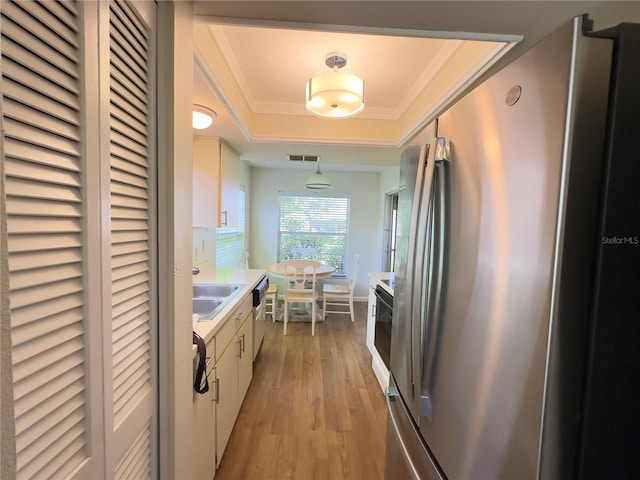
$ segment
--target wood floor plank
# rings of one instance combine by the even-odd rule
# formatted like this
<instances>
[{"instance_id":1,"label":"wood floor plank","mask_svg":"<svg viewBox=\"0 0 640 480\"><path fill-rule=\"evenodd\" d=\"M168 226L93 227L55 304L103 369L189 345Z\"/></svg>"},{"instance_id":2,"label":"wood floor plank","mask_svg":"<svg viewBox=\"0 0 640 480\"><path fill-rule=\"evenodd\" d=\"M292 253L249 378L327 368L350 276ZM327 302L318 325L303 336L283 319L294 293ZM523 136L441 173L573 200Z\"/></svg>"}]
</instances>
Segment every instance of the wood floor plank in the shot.
<instances>
[{"instance_id":1,"label":"wood floor plank","mask_svg":"<svg viewBox=\"0 0 640 480\"><path fill-rule=\"evenodd\" d=\"M216 476L216 480L245 479L266 480L292 479L296 480L383 479L386 426L386 407L383 393L371 368L371 357L365 344L366 303L355 303L356 322L352 323L346 315L327 315L327 321L316 323L316 335L312 338L309 323L289 322L287 336L282 335L283 324L267 322L263 347L254 365L254 376Z\"/></svg>"}]
</instances>

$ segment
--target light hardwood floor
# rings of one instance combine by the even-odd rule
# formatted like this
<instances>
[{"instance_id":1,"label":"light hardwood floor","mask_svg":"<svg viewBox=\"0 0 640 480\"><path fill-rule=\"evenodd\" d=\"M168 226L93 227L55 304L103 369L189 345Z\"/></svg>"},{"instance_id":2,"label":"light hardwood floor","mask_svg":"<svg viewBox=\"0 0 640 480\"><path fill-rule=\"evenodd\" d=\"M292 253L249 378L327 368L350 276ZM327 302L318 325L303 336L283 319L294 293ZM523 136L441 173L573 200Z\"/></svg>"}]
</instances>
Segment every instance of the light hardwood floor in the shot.
<instances>
[{"instance_id":1,"label":"light hardwood floor","mask_svg":"<svg viewBox=\"0 0 640 480\"><path fill-rule=\"evenodd\" d=\"M386 408L384 395L371 368L371 356L365 344L366 304L359 302L355 304L356 320L353 324L347 315L328 315L326 322L317 322L315 338L311 336L311 324L290 321L287 336L282 336L283 324L268 321L262 349L254 365L254 376L216 476L216 480L241 479L353 479L374 480L383 478L386 425Z\"/></svg>"}]
</instances>

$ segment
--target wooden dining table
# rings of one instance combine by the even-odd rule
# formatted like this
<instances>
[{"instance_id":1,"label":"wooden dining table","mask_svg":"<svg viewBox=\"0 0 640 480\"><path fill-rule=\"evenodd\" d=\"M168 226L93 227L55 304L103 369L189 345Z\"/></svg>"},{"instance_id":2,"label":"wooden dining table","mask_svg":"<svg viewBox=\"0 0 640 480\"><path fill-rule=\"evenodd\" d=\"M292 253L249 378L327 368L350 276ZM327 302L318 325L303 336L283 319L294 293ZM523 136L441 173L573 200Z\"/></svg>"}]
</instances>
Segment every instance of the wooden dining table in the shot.
<instances>
[{"instance_id":1,"label":"wooden dining table","mask_svg":"<svg viewBox=\"0 0 640 480\"><path fill-rule=\"evenodd\" d=\"M335 267L328 265L324 264L320 264L320 266L316 268L316 279L325 278L331 276L335 271ZM267 266L267 271L276 276L283 278L285 274L285 263L278 263Z\"/></svg>"},{"instance_id":2,"label":"wooden dining table","mask_svg":"<svg viewBox=\"0 0 640 480\"><path fill-rule=\"evenodd\" d=\"M316 279L326 278L332 275L335 271L335 267L321 263L315 270L316 275ZM278 263L267 266L267 272L279 278L284 278L285 274L285 263ZM292 317L294 317L288 321L300 321L311 321L310 312L304 308L300 309L293 309L293 313ZM323 320L323 315L318 307L316 316L316 320ZM282 321L284 313L281 308L276 320ZM300 263L301 267L306 262L303 260L295 260Z\"/></svg>"}]
</instances>

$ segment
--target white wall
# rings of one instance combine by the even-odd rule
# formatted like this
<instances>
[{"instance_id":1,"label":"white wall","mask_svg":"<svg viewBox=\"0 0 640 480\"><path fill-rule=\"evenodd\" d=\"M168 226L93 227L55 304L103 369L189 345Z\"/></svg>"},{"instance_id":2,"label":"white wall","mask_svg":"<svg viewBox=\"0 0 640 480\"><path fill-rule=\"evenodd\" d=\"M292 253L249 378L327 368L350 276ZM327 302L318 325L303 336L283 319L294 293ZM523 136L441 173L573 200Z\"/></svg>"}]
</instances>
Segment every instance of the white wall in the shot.
<instances>
[{"instance_id":1,"label":"white wall","mask_svg":"<svg viewBox=\"0 0 640 480\"><path fill-rule=\"evenodd\" d=\"M367 272L376 271L380 268L379 253L381 246L382 221L380 205L380 173L324 172L334 186L329 192L350 194L350 219L347 251L350 262L356 253L360 254L360 264L355 295L364 301L368 294L368 281ZM250 192L249 214L250 233L249 239L250 267L255 268L263 268L277 262L278 207L278 191L305 192L304 183L314 170L313 165L307 170L293 170L258 168L254 167L250 169Z\"/></svg>"}]
</instances>

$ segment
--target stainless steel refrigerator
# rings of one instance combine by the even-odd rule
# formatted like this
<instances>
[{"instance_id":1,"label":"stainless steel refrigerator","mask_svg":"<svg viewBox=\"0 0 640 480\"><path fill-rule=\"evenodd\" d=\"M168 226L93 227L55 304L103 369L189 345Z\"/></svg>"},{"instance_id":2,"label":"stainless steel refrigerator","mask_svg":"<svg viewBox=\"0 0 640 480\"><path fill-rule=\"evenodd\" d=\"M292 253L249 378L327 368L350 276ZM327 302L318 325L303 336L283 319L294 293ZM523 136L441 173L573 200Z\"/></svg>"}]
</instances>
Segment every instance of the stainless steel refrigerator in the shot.
<instances>
[{"instance_id":1,"label":"stainless steel refrigerator","mask_svg":"<svg viewBox=\"0 0 640 480\"><path fill-rule=\"evenodd\" d=\"M640 438L636 401L639 329L637 277L639 247L638 102L638 26L624 26L636 34L626 51L616 28L597 36L582 34L588 19L578 18L559 29L469 93L436 120L402 156L392 337L386 464L386 479L516 479L639 478ZM620 79L627 78L628 88L619 89ZM608 387L619 394L617 398L608 397ZM615 105L628 111L619 116ZM627 137L614 139L616 131ZM615 156L616 144L623 153Z\"/></svg>"}]
</instances>

